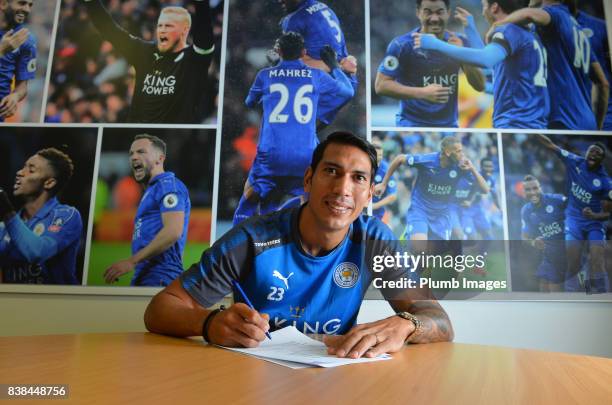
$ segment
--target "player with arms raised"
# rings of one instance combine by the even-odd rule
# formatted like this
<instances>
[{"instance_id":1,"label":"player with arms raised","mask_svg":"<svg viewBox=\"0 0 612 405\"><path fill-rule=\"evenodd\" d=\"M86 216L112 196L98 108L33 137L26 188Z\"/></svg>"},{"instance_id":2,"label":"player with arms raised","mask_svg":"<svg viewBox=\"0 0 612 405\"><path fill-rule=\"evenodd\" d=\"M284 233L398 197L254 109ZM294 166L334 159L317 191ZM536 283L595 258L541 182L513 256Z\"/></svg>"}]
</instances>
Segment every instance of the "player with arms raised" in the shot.
<instances>
[{"instance_id":1,"label":"player with arms raised","mask_svg":"<svg viewBox=\"0 0 612 405\"><path fill-rule=\"evenodd\" d=\"M211 62L214 50L214 41L212 29L211 13L208 0L193 0L196 9L192 28L192 18L188 11L181 7L167 7L163 8L158 19L155 42L149 42L133 36L116 24L99 0L82 0L87 7L88 15L104 39L109 41L127 60L136 70L135 87L129 117L129 122L160 123L200 123L203 119L200 109L202 96L206 85L208 68ZM187 39L191 29L194 44L188 46Z\"/></svg>"},{"instance_id":2,"label":"player with arms raised","mask_svg":"<svg viewBox=\"0 0 612 405\"><path fill-rule=\"evenodd\" d=\"M282 35L277 42L277 47L282 60L278 65L261 70L257 75L245 102L247 106L254 107L261 103L263 107L263 115L256 157L245 186L244 193L234 214L234 225L255 214L263 214L274 211L280 206L282 197L288 196L303 195L303 175L309 163L312 152L318 143L316 132L316 123L319 103L322 97L333 96L337 106L341 105L354 95L350 82L339 66L333 49L326 47L321 52L323 59L332 69L330 74L318 69L307 66L301 59L305 54L304 42L301 34L290 32Z\"/></svg>"},{"instance_id":3,"label":"player with arms raised","mask_svg":"<svg viewBox=\"0 0 612 405\"><path fill-rule=\"evenodd\" d=\"M480 70L474 66L464 65L440 53L415 49L413 33L425 33L432 34L443 41L471 47L475 45L467 38L445 30L449 17L449 0L417 0L417 16L420 21L420 27L392 40L387 49L385 57L379 67L375 83L375 90L377 94L400 100L400 111L396 117L396 125L403 127L457 127L458 111L458 80L460 68L464 71L471 86L478 91L484 91L485 81Z\"/></svg>"}]
</instances>

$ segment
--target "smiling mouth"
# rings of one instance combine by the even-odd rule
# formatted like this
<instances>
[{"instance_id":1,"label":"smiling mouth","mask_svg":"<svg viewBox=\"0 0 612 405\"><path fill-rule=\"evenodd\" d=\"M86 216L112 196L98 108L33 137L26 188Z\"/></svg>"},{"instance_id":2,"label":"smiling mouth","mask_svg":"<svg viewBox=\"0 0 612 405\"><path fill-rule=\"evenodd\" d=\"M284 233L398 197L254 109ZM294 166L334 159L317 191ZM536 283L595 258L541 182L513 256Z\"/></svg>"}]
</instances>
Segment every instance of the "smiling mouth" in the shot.
<instances>
[{"instance_id":1,"label":"smiling mouth","mask_svg":"<svg viewBox=\"0 0 612 405\"><path fill-rule=\"evenodd\" d=\"M329 201L325 201L325 204L329 210L331 212L335 215L344 215L348 213L352 212L352 205L335 200L327 200Z\"/></svg>"}]
</instances>

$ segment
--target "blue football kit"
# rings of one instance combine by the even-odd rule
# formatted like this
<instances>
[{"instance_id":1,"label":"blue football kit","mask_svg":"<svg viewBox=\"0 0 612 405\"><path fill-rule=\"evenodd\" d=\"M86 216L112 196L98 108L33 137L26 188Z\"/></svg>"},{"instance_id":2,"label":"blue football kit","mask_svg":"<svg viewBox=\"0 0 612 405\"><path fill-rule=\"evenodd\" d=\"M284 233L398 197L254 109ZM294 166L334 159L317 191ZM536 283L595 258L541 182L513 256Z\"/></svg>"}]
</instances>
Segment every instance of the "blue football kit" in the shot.
<instances>
[{"instance_id":1,"label":"blue football kit","mask_svg":"<svg viewBox=\"0 0 612 405\"><path fill-rule=\"evenodd\" d=\"M558 154L566 168L566 178L568 201L565 223L565 232L566 240L578 240L601 241L605 240L604 221L588 219L582 213L583 209L588 207L594 212L602 212L602 200L612 200L612 180L602 166L593 171L589 170L585 158L571 153L559 147Z\"/></svg>"},{"instance_id":2,"label":"blue football kit","mask_svg":"<svg viewBox=\"0 0 612 405\"><path fill-rule=\"evenodd\" d=\"M582 27L582 30L589 39L593 52L601 66L609 83L612 82L612 69L610 59L610 51L608 41L608 34L605 20L594 17L580 10L576 18L578 22ZM608 131L612 130L612 98L608 103L608 108L605 120L602 129Z\"/></svg>"},{"instance_id":3,"label":"blue football kit","mask_svg":"<svg viewBox=\"0 0 612 405\"><path fill-rule=\"evenodd\" d=\"M82 221L79 211L71 206L60 204L56 198L52 198L45 203L31 219L22 220L22 209L10 220L6 223L0 222L0 265L3 283L33 284L58 284L73 285L81 283L77 278L76 261L83 229Z\"/></svg>"},{"instance_id":4,"label":"blue football kit","mask_svg":"<svg viewBox=\"0 0 612 405\"><path fill-rule=\"evenodd\" d=\"M298 6L296 10L284 17L281 22L282 32L298 32L304 39L307 55L315 59L320 59L320 52L326 45L330 45L334 50L337 56L337 60L340 61L348 56L345 37L339 20L334 11L325 4L314 0L303 0ZM327 125L331 124L338 112L351 98L346 99L343 103L338 104L333 94L325 94L320 97L317 119ZM343 74L349 79L355 95L358 87L358 81L356 75Z\"/></svg>"},{"instance_id":5,"label":"blue football kit","mask_svg":"<svg viewBox=\"0 0 612 405\"><path fill-rule=\"evenodd\" d=\"M390 195L393 195L397 193L397 178L394 173L389 180L387 186L383 195L379 197L375 195L373 196L372 203L376 203ZM379 164L374 180L375 184L381 183L385 176L388 170L389 166L388 161L383 159ZM372 215L382 220L386 212L386 207L384 206L374 210L373 211Z\"/></svg>"},{"instance_id":6,"label":"blue football kit","mask_svg":"<svg viewBox=\"0 0 612 405\"><path fill-rule=\"evenodd\" d=\"M136 265L134 275L131 281L131 285L142 286L167 286L182 273L183 269L182 257L186 241L191 205L187 188L172 172L165 172L156 176L151 180L142 197L136 213L132 242L132 254L136 253L151 243L163 227L162 214L168 212L184 212L184 220L183 231L180 238L169 248L158 255L145 260Z\"/></svg>"},{"instance_id":7,"label":"blue football kit","mask_svg":"<svg viewBox=\"0 0 612 405\"><path fill-rule=\"evenodd\" d=\"M466 239L471 239L477 231L483 240L489 240L493 238L490 232L492 227L484 209L483 204L482 193L478 184L474 181L463 178L457 183L453 201L450 206L451 220L452 228L461 228ZM494 193L495 185L495 179L491 176L481 173L481 174L489 186L491 193ZM469 201L470 205L466 208L460 204L465 201Z\"/></svg>"},{"instance_id":8,"label":"blue football kit","mask_svg":"<svg viewBox=\"0 0 612 405\"><path fill-rule=\"evenodd\" d=\"M35 78L36 70L37 45L34 36L30 33L24 43L18 48L12 52L0 57L0 100L10 94L12 90L13 81L18 82L31 80ZM13 28L13 31L16 32L25 27L22 23ZM5 35L7 31L0 29L0 38ZM4 118L0 117L0 122L4 122Z\"/></svg>"},{"instance_id":9,"label":"blue football kit","mask_svg":"<svg viewBox=\"0 0 612 405\"><path fill-rule=\"evenodd\" d=\"M312 153L319 142L316 133L317 111L320 99L324 95L333 95L338 105L353 97L353 90L347 78L339 69L335 69L331 75L321 70L307 66L300 60L281 61L277 66L264 69L258 73L245 102L247 106L254 107L259 104L263 104L263 115L256 157L247 180L261 201L266 199L273 191L277 194L295 196L303 194L303 176L311 161ZM257 206L243 196L234 215L234 225L257 213ZM266 207L259 207L261 214L276 210L278 206L268 203Z\"/></svg>"},{"instance_id":10,"label":"blue football kit","mask_svg":"<svg viewBox=\"0 0 612 405\"><path fill-rule=\"evenodd\" d=\"M558 4L542 7L550 15L551 21L547 26L538 26L538 32L547 51L548 57L548 88L551 101L551 112L549 118L549 128L554 129L589 130L596 130L598 125L590 103L592 83L589 77L590 65L596 60L588 39L566 5Z\"/></svg>"},{"instance_id":11,"label":"blue football kit","mask_svg":"<svg viewBox=\"0 0 612 405\"><path fill-rule=\"evenodd\" d=\"M193 265L180 277L183 288L203 307L210 307L232 291L236 300L243 302L241 295L233 291L232 280L238 281L256 310L269 315L271 331L292 325L304 333L344 334L354 325L365 293L374 278L385 280L419 279L415 273L403 268L388 268L378 273L373 270L373 256L393 254L397 251L393 245L394 234L380 221L375 217L361 216L352 223L347 235L339 245L323 256L312 256L302 249L298 227L300 208L292 208L267 215L253 217L228 232L203 254L200 262ZM401 288L382 288L381 292L386 299L391 299L402 292Z\"/></svg>"},{"instance_id":12,"label":"blue football kit","mask_svg":"<svg viewBox=\"0 0 612 405\"><path fill-rule=\"evenodd\" d=\"M440 163L440 153L431 153L416 155L406 155L406 165L417 169L417 178L412 191L411 203L406 216L407 228L403 237L408 240L412 234L420 233L429 235L428 240L450 240L452 228L450 210L450 205L460 178L466 178L470 181L475 181L474 177L471 172L460 169L455 162L446 167L442 167Z\"/></svg>"},{"instance_id":13,"label":"blue football kit","mask_svg":"<svg viewBox=\"0 0 612 405\"><path fill-rule=\"evenodd\" d=\"M458 80L461 63L439 52L414 48L413 33L420 32L420 27L404 35L394 38L389 45L384 58L377 71L390 77L402 85L413 87L424 87L435 84L450 88L450 97L446 103L434 103L426 100L414 99L404 99L399 102L400 110L396 117L396 125L402 127L458 127ZM471 47L470 41L462 35L458 35L463 40L465 47ZM448 41L450 34L445 32L443 41Z\"/></svg>"},{"instance_id":14,"label":"blue football kit","mask_svg":"<svg viewBox=\"0 0 612 405\"><path fill-rule=\"evenodd\" d=\"M567 268L567 261L566 257L564 225L565 211L567 204L567 198L563 195L543 193L539 205L529 202L522 207L521 212L522 233L533 239L540 239L544 241L544 248L542 254L542 259L536 271L536 276L551 283L560 284L565 279Z\"/></svg>"}]
</instances>

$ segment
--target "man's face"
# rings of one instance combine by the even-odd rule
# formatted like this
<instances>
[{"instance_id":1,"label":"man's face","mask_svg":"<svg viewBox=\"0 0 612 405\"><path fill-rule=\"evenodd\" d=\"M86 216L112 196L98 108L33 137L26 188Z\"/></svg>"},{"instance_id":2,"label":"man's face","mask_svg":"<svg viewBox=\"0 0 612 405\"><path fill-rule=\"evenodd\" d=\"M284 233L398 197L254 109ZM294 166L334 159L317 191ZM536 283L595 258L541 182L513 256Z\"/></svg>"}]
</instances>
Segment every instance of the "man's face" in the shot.
<instances>
[{"instance_id":1,"label":"man's face","mask_svg":"<svg viewBox=\"0 0 612 405\"><path fill-rule=\"evenodd\" d=\"M493 24L495 21L495 19L491 10L489 0L482 0L482 13L485 18L489 24Z\"/></svg>"},{"instance_id":2,"label":"man's face","mask_svg":"<svg viewBox=\"0 0 612 405\"><path fill-rule=\"evenodd\" d=\"M129 157L133 175L136 181L142 184L147 184L151 178L151 171L157 166L162 164L162 156L159 150L155 148L150 140L146 139L138 139L133 142L130 148Z\"/></svg>"},{"instance_id":3,"label":"man's face","mask_svg":"<svg viewBox=\"0 0 612 405\"><path fill-rule=\"evenodd\" d=\"M441 35L444 33L449 16L448 10L443 0L423 0L422 4L417 10L417 17L420 21L423 34L426 33Z\"/></svg>"},{"instance_id":4,"label":"man's face","mask_svg":"<svg viewBox=\"0 0 612 405\"><path fill-rule=\"evenodd\" d=\"M494 168L494 166L492 162L490 161L484 161L482 164L482 169L485 174L489 175L489 176L493 174Z\"/></svg>"},{"instance_id":5,"label":"man's face","mask_svg":"<svg viewBox=\"0 0 612 405\"><path fill-rule=\"evenodd\" d=\"M380 166L380 163L383 159L383 148L381 143L379 142L375 142L373 141L372 143L376 150L377 157L377 161Z\"/></svg>"},{"instance_id":6,"label":"man's face","mask_svg":"<svg viewBox=\"0 0 612 405\"><path fill-rule=\"evenodd\" d=\"M174 14L168 13L162 13L159 18L156 31L157 47L161 53L170 52L176 52L180 51L183 45L183 42L187 35L189 30L188 25L181 18Z\"/></svg>"},{"instance_id":7,"label":"man's face","mask_svg":"<svg viewBox=\"0 0 612 405\"><path fill-rule=\"evenodd\" d=\"M278 0L285 13L290 13L296 10L301 0Z\"/></svg>"},{"instance_id":8,"label":"man's face","mask_svg":"<svg viewBox=\"0 0 612 405\"><path fill-rule=\"evenodd\" d=\"M459 141L446 147L443 152L449 159L455 163L459 163L464 159L464 155L462 145Z\"/></svg>"},{"instance_id":9,"label":"man's face","mask_svg":"<svg viewBox=\"0 0 612 405\"><path fill-rule=\"evenodd\" d=\"M31 11L33 4L33 0L7 0L6 5L5 15L8 22L12 22L17 25L26 23L29 15Z\"/></svg>"},{"instance_id":10,"label":"man's face","mask_svg":"<svg viewBox=\"0 0 612 405\"><path fill-rule=\"evenodd\" d=\"M536 205L540 203L542 194L542 190L540 184L538 180L527 181L523 182L523 186L526 199Z\"/></svg>"},{"instance_id":11,"label":"man's face","mask_svg":"<svg viewBox=\"0 0 612 405\"><path fill-rule=\"evenodd\" d=\"M588 149L585 155L586 162L589 169L593 169L599 167L605 156L604 152L600 146L596 145L591 145Z\"/></svg>"},{"instance_id":12,"label":"man's face","mask_svg":"<svg viewBox=\"0 0 612 405\"><path fill-rule=\"evenodd\" d=\"M20 196L24 197L40 195L44 190L52 188L55 183L55 179L53 177L53 170L46 159L39 155L34 155L25 162L24 167L17 172L13 192L15 196Z\"/></svg>"},{"instance_id":13,"label":"man's face","mask_svg":"<svg viewBox=\"0 0 612 405\"><path fill-rule=\"evenodd\" d=\"M306 171L304 182L305 190L309 195L309 200L306 208L310 209L317 225L322 232L328 231L332 232L347 229L354 220L360 215L371 199L373 191L373 183L371 183L371 163L367 154L355 146L332 143L326 147L324 154L313 174L311 167Z\"/></svg>"}]
</instances>

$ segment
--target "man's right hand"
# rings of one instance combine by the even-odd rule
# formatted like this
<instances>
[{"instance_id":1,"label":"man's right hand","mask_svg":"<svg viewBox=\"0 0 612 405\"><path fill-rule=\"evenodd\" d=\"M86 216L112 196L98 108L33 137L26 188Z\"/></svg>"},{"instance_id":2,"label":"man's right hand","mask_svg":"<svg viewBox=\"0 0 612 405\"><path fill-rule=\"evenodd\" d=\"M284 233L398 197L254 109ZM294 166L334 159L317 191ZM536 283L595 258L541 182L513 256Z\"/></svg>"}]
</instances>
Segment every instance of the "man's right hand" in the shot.
<instances>
[{"instance_id":1,"label":"man's right hand","mask_svg":"<svg viewBox=\"0 0 612 405\"><path fill-rule=\"evenodd\" d=\"M8 194L3 188L0 188L0 221L6 221L16 214L13 206L10 201Z\"/></svg>"},{"instance_id":2,"label":"man's right hand","mask_svg":"<svg viewBox=\"0 0 612 405\"><path fill-rule=\"evenodd\" d=\"M27 40L29 33L28 28L22 28L16 32L10 30L5 33L0 40L0 56L3 56L7 54L12 52L17 49Z\"/></svg>"},{"instance_id":3,"label":"man's right hand","mask_svg":"<svg viewBox=\"0 0 612 405\"><path fill-rule=\"evenodd\" d=\"M433 103L438 103L443 104L449 101L450 95L450 87L444 87L438 84L432 84L421 88L421 98Z\"/></svg>"},{"instance_id":4,"label":"man's right hand","mask_svg":"<svg viewBox=\"0 0 612 405\"><path fill-rule=\"evenodd\" d=\"M336 53L330 45L326 45L320 52L320 59L331 69L329 70L333 70L340 67L338 62L337 59Z\"/></svg>"},{"instance_id":5,"label":"man's right hand","mask_svg":"<svg viewBox=\"0 0 612 405\"><path fill-rule=\"evenodd\" d=\"M208 323L208 334L209 342L214 344L231 347L257 347L263 340L267 338L265 334L269 329L269 314L260 313L243 303L236 303L227 309L216 314L212 320Z\"/></svg>"}]
</instances>

